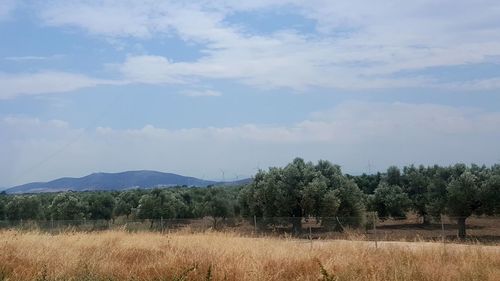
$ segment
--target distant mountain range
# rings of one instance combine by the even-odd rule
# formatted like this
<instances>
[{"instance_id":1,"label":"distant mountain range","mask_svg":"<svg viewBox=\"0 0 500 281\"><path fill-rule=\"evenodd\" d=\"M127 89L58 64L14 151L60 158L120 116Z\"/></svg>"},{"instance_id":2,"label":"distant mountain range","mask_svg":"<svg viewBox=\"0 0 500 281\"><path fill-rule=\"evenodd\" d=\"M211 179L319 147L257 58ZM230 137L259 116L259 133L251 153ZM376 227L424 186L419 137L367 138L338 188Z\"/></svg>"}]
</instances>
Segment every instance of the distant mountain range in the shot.
<instances>
[{"instance_id":1,"label":"distant mountain range","mask_svg":"<svg viewBox=\"0 0 500 281\"><path fill-rule=\"evenodd\" d=\"M71 191L118 190L122 190L138 188L170 187L175 186L187 186L206 187L210 185L241 185L251 182L249 178L236 181L221 182L205 180L192 177L188 177L171 173L166 173L155 171L141 170L143 171L129 171L117 173L95 173L79 178L74 178L66 177L47 182L37 182L25 184L5 189L8 194L31 193L54 192L73 190Z\"/></svg>"}]
</instances>

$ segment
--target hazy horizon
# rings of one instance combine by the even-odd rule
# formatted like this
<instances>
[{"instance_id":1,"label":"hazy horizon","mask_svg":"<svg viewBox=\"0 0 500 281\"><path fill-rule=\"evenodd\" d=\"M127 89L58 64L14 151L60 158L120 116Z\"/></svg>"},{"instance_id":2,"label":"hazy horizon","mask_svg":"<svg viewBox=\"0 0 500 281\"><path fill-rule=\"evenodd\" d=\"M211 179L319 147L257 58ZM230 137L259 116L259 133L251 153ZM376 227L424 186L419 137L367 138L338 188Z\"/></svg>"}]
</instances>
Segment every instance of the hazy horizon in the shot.
<instances>
[{"instance_id":1,"label":"hazy horizon","mask_svg":"<svg viewBox=\"0 0 500 281\"><path fill-rule=\"evenodd\" d=\"M313 162L323 158L341 166L345 173L358 174L385 170L389 166L471 163L490 165L500 162L500 28L498 1L416 1L411 3L354 1L254 1L247 3L228 1L106 1L7 1L0 2L0 156L0 189L35 181L47 181L62 177L80 177L96 172L117 172L135 170L153 170L212 180L229 180L252 176L259 169L285 165L298 156Z\"/></svg>"}]
</instances>

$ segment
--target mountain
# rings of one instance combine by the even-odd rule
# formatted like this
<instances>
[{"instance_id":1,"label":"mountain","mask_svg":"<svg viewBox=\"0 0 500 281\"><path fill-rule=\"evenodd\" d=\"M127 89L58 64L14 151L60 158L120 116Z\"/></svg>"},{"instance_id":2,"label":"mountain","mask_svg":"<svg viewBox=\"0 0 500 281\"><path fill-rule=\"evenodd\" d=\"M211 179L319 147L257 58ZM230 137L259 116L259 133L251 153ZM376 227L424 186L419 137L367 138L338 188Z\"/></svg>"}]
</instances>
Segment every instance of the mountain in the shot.
<instances>
[{"instance_id":1,"label":"mountain","mask_svg":"<svg viewBox=\"0 0 500 281\"><path fill-rule=\"evenodd\" d=\"M250 179L245 179L233 182L220 182L198 179L198 178L182 176L177 174L143 170L141 171L129 171L117 173L95 173L79 178L72 178L66 177L47 182L37 182L25 184L6 189L5 191L10 194L27 193L55 192L68 190L77 191L108 190L122 190L136 188L148 188L161 187L180 186L184 185L189 186L205 187L211 185L241 185L250 182Z\"/></svg>"}]
</instances>

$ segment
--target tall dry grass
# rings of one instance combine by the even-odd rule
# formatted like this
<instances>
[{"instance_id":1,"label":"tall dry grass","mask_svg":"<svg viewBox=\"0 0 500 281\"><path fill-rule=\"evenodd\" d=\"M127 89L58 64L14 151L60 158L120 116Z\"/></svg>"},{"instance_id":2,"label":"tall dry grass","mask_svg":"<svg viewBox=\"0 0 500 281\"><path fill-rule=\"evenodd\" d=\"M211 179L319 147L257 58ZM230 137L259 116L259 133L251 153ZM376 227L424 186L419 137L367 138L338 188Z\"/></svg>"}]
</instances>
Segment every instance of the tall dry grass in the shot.
<instances>
[{"instance_id":1,"label":"tall dry grass","mask_svg":"<svg viewBox=\"0 0 500 281\"><path fill-rule=\"evenodd\" d=\"M2 231L0 235L0 280L240 280L403 280L500 280L500 247L473 245L446 245L427 243L380 243L377 250L371 241L314 241L312 247L308 242L289 239L243 237L228 233L204 233L198 234L180 233L165 235L154 233L130 233L118 231L87 233L66 233L55 235L33 232Z\"/></svg>"}]
</instances>

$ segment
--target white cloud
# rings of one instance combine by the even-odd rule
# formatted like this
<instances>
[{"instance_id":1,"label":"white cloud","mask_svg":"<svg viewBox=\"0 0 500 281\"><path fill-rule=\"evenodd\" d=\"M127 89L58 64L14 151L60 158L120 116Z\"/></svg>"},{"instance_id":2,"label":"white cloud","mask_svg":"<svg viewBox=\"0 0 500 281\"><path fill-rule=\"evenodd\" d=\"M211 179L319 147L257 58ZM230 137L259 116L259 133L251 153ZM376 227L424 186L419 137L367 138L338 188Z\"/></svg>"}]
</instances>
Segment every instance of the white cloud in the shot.
<instances>
[{"instance_id":1,"label":"white cloud","mask_svg":"<svg viewBox=\"0 0 500 281\"><path fill-rule=\"evenodd\" d=\"M0 73L0 99L8 99L23 95L34 95L48 93L57 93L68 92L80 89L100 85L111 84L118 85L126 82L91 78L83 75L63 72L59 72L45 71L45 72L14 74L10 74Z\"/></svg>"},{"instance_id":2,"label":"white cloud","mask_svg":"<svg viewBox=\"0 0 500 281\"><path fill-rule=\"evenodd\" d=\"M39 61L55 59L61 58L64 56L62 55L52 55L50 56L14 56L4 57L4 60L20 62L29 61Z\"/></svg>"},{"instance_id":3,"label":"white cloud","mask_svg":"<svg viewBox=\"0 0 500 281\"><path fill-rule=\"evenodd\" d=\"M0 21L4 20L9 19L10 16L12 12L16 7L17 5L16 0L2 0L0 3Z\"/></svg>"},{"instance_id":4,"label":"white cloud","mask_svg":"<svg viewBox=\"0 0 500 281\"><path fill-rule=\"evenodd\" d=\"M487 91L496 90L500 89L500 77L495 77L497 78L478 79L462 81L450 83L444 83L438 86L438 87L450 90L457 91L468 91L483 90Z\"/></svg>"},{"instance_id":5,"label":"white cloud","mask_svg":"<svg viewBox=\"0 0 500 281\"><path fill-rule=\"evenodd\" d=\"M183 81L180 76L177 70L173 70L172 63L166 58L158 56L137 56L133 57L128 57L126 63L120 66L120 70L126 79L134 82L149 83L153 84L160 83L182 83Z\"/></svg>"},{"instance_id":6,"label":"white cloud","mask_svg":"<svg viewBox=\"0 0 500 281\"><path fill-rule=\"evenodd\" d=\"M0 140L0 173L1 185L10 185L37 180L46 180L62 176L77 176L97 171L118 171L136 169L153 169L209 178L219 178L221 168L229 173L252 175L257 164L262 168L273 165L283 165L298 155L309 160L326 159L342 165L347 172L359 173L369 160L381 170L392 164L449 164L457 162L491 164L497 161L500 153L497 141L500 137L500 112L489 112L472 108L461 108L428 104L382 103L363 103L353 102L341 104L330 111L312 113L308 119L289 126L247 124L231 127L190 128L173 130L148 125L138 129L118 129L99 127L94 130L75 129L63 121L45 121L16 117L8 117L0 120L0 131L6 136Z\"/></svg>"},{"instance_id":7,"label":"white cloud","mask_svg":"<svg viewBox=\"0 0 500 281\"><path fill-rule=\"evenodd\" d=\"M155 12L154 3L150 1L143 3L136 1L134 6L133 1L98 1L94 2L82 1L55 1L48 4L41 12L41 16L46 24L55 26L64 25L83 27L91 33L98 34L104 34L110 36L117 36L150 37L152 32L154 32L154 25L151 18Z\"/></svg>"},{"instance_id":8,"label":"white cloud","mask_svg":"<svg viewBox=\"0 0 500 281\"><path fill-rule=\"evenodd\" d=\"M185 91L184 90L183 95L191 97L217 97L222 96L222 93L221 93L217 91L207 89L205 90L193 90Z\"/></svg>"},{"instance_id":9,"label":"white cloud","mask_svg":"<svg viewBox=\"0 0 500 281\"><path fill-rule=\"evenodd\" d=\"M457 65L488 62L491 57L500 55L500 23L498 19L500 3L494 0L485 0L480 4L470 1L416 1L402 5L392 1L307 1L285 1L256 1L251 4L238 1L195 1L191 2L119 1L89 2L85 1L53 2L49 5L42 5L41 12L42 19L48 24L58 26L73 26L82 28L93 34L114 38L127 37L148 38L163 34L178 36L188 42L193 41L201 44L203 57L193 62L173 62L168 57L154 56L129 56L121 67L122 74L136 82L153 83L179 83L201 78L216 79L234 79L253 86L269 88L289 88L301 90L316 86L333 88L360 89L399 87L431 87L441 83L428 77L394 78L393 74L403 71L424 69L429 67ZM318 32L304 33L294 32L293 28L267 33L254 31L252 26L242 26L229 23L227 17L239 12L280 9L284 7L314 21Z\"/></svg>"}]
</instances>

